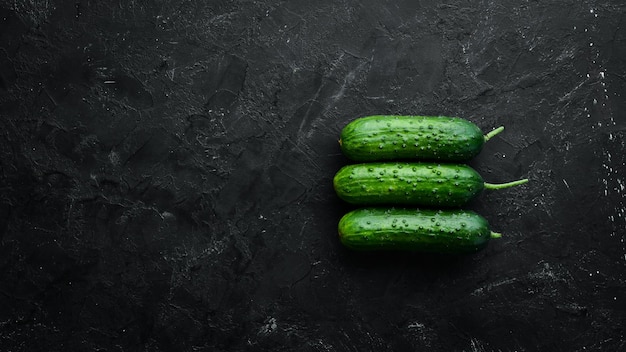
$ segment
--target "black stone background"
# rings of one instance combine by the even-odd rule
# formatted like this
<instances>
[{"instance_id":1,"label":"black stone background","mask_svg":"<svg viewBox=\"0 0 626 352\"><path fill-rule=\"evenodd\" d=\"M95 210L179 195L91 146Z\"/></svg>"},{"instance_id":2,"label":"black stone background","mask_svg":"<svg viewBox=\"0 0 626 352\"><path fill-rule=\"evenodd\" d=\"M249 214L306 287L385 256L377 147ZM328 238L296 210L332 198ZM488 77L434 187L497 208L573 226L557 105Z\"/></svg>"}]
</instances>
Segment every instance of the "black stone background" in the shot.
<instances>
[{"instance_id":1,"label":"black stone background","mask_svg":"<svg viewBox=\"0 0 626 352\"><path fill-rule=\"evenodd\" d=\"M370 1L327 0L317 1L119 1L3 0L0 14L0 350L4 351L626 351L626 181L624 177L626 130L626 6L623 1ZM504 237L476 255L454 258L409 254L356 255L340 247L336 233L337 220L351 208L336 198L330 180L346 161L336 144L341 128L355 117L373 114L433 114L465 117L487 131L500 125L507 127L471 163L490 183L530 177L529 185L484 193L467 207L484 215Z\"/></svg>"}]
</instances>

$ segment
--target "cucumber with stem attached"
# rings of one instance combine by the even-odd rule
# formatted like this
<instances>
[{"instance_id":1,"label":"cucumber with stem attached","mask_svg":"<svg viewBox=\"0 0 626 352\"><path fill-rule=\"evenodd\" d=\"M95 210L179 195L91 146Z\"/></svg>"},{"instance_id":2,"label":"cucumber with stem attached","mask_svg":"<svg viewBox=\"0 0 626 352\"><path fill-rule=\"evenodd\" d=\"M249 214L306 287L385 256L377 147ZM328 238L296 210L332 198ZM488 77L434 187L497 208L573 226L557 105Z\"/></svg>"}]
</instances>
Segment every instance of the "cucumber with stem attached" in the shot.
<instances>
[{"instance_id":1,"label":"cucumber with stem attached","mask_svg":"<svg viewBox=\"0 0 626 352\"><path fill-rule=\"evenodd\" d=\"M394 204L434 207L457 207L465 205L485 189L496 190L512 187L526 183L528 178L500 184L487 183L474 169L465 164L436 163L428 162L371 162L344 166L336 174L333 181L335 191L340 198L349 203L359 205L371 205Z\"/></svg>"},{"instance_id":2,"label":"cucumber with stem attached","mask_svg":"<svg viewBox=\"0 0 626 352\"><path fill-rule=\"evenodd\" d=\"M456 117L432 116L386 115L374 115L359 118L352 121L342 129L339 144L344 155L353 161L362 162L404 159L447 161L459 162L466 161L474 157L482 150L484 143L504 130L504 127L499 127L486 134L475 124L467 120Z\"/></svg>"},{"instance_id":3,"label":"cucumber with stem attached","mask_svg":"<svg viewBox=\"0 0 626 352\"><path fill-rule=\"evenodd\" d=\"M356 209L343 216L339 222L338 229L340 241L347 248L360 251L393 251L397 250L449 254L460 254L476 252L486 247L491 239L501 237L500 233L491 231L487 220L473 211L465 210L444 210L372 207Z\"/></svg>"}]
</instances>

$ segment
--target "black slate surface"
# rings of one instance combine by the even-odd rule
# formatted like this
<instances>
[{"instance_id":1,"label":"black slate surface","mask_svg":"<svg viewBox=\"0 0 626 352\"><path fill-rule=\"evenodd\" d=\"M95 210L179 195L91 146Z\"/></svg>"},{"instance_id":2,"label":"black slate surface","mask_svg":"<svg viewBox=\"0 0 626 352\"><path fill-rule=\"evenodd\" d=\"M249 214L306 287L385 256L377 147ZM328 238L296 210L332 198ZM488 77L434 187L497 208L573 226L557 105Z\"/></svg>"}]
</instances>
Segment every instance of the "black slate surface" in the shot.
<instances>
[{"instance_id":1,"label":"black slate surface","mask_svg":"<svg viewBox=\"0 0 626 352\"><path fill-rule=\"evenodd\" d=\"M2 1L0 8L0 347L4 351L626 351L626 181L624 177L626 132L626 5L621 1L274 1ZM330 183L335 172L348 162L338 150L339 130L355 117L373 114L418 114L460 116L478 124L485 131L503 124L506 128L471 163L490 183L528 177L531 183L512 189L484 193L467 207L483 214L503 237L476 255L455 258L408 254L357 255L342 248L336 236L337 220L351 208L337 199Z\"/></svg>"}]
</instances>

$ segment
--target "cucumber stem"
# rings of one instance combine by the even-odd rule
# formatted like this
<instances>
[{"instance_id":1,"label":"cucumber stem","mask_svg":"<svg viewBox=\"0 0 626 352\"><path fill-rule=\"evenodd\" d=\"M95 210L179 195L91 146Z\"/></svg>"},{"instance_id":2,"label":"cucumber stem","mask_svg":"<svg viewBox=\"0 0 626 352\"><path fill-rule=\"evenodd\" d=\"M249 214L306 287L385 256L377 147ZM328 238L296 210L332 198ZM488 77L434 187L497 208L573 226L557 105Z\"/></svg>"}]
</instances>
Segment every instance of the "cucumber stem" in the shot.
<instances>
[{"instance_id":1,"label":"cucumber stem","mask_svg":"<svg viewBox=\"0 0 626 352\"><path fill-rule=\"evenodd\" d=\"M495 239L497 239L502 237L502 234L500 233L495 232L491 231L490 234L490 238Z\"/></svg>"},{"instance_id":2,"label":"cucumber stem","mask_svg":"<svg viewBox=\"0 0 626 352\"><path fill-rule=\"evenodd\" d=\"M501 126L497 128L488 133L484 136L485 142L487 141L504 130L504 126Z\"/></svg>"},{"instance_id":3,"label":"cucumber stem","mask_svg":"<svg viewBox=\"0 0 626 352\"><path fill-rule=\"evenodd\" d=\"M484 184L484 188L487 189L494 190L507 188L527 183L530 180L526 179L520 179L520 180L499 184L494 184L485 182Z\"/></svg>"}]
</instances>

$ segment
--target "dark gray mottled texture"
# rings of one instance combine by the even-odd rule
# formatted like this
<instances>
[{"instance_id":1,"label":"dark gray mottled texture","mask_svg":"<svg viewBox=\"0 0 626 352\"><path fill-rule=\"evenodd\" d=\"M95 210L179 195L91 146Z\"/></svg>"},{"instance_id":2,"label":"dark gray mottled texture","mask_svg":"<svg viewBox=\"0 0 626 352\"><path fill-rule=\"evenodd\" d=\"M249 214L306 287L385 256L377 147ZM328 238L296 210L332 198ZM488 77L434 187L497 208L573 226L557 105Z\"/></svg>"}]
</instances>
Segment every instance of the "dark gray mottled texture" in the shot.
<instances>
[{"instance_id":1,"label":"dark gray mottled texture","mask_svg":"<svg viewBox=\"0 0 626 352\"><path fill-rule=\"evenodd\" d=\"M0 1L0 342L3 351L403 351L616 351L626 349L626 179L626 7L622 1L296 1L5 1ZM489 183L529 177L528 186L485 193L468 207L484 215L504 237L473 257L447 258L407 254L357 255L341 248L336 235L337 219L350 208L333 194L332 176L346 162L336 142L341 128L356 116L379 114L438 114L465 117L486 131L503 124L507 130L489 142L472 164Z\"/></svg>"}]
</instances>

